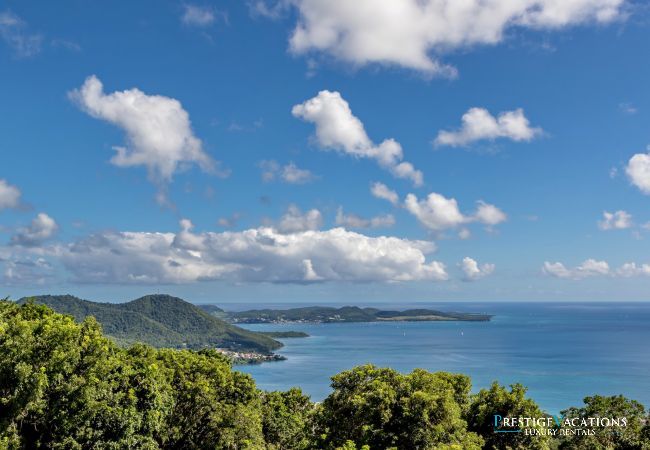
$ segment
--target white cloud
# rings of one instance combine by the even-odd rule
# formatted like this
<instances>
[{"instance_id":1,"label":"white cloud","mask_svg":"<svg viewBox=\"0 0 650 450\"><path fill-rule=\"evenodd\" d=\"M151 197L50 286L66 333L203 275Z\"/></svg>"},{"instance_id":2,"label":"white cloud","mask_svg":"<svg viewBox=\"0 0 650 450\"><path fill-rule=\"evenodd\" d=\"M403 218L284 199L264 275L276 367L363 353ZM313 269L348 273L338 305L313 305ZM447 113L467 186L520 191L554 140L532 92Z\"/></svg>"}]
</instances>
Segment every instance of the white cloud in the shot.
<instances>
[{"instance_id":1,"label":"white cloud","mask_svg":"<svg viewBox=\"0 0 650 450\"><path fill-rule=\"evenodd\" d=\"M486 109L474 107L468 110L462 117L462 127L455 131L440 131L434 142L435 145L464 146L479 140L494 140L498 138L506 138L515 141L529 141L543 132L540 128L531 127L529 121L525 116L522 109L503 112L496 117L492 116Z\"/></svg>"},{"instance_id":2,"label":"white cloud","mask_svg":"<svg viewBox=\"0 0 650 450\"><path fill-rule=\"evenodd\" d=\"M309 182L313 180L314 176L309 170L305 169L301 169L291 162L284 167L281 174L281 178L286 182L292 184L304 184Z\"/></svg>"},{"instance_id":3,"label":"white cloud","mask_svg":"<svg viewBox=\"0 0 650 450\"><path fill-rule=\"evenodd\" d=\"M594 259L588 259L574 268L569 269L559 262L552 263L548 262L544 262L542 270L547 275L559 278L564 278L579 279L596 276L610 275L610 269L608 263L605 261L598 261Z\"/></svg>"},{"instance_id":4,"label":"white cloud","mask_svg":"<svg viewBox=\"0 0 650 450\"><path fill-rule=\"evenodd\" d=\"M21 192L16 186L10 185L5 179L0 179L0 210L8 208L13 208L17 207L20 203Z\"/></svg>"},{"instance_id":5,"label":"white cloud","mask_svg":"<svg viewBox=\"0 0 650 450\"><path fill-rule=\"evenodd\" d=\"M374 197L386 200L390 202L391 204L395 205L399 202L399 198L397 193L389 188L385 184L378 182L376 182L371 185L371 193Z\"/></svg>"},{"instance_id":6,"label":"white cloud","mask_svg":"<svg viewBox=\"0 0 650 450\"><path fill-rule=\"evenodd\" d=\"M306 259L301 262L303 262L304 276L304 281L318 281L323 280L323 277L319 276L314 270L312 261L310 259Z\"/></svg>"},{"instance_id":7,"label":"white cloud","mask_svg":"<svg viewBox=\"0 0 650 450\"><path fill-rule=\"evenodd\" d=\"M469 257L465 257L460 264L461 270L463 271L464 275L463 279L466 281L474 281L489 275L493 273L495 269L495 264L486 263L479 266L476 260Z\"/></svg>"},{"instance_id":8,"label":"white cloud","mask_svg":"<svg viewBox=\"0 0 650 450\"><path fill-rule=\"evenodd\" d=\"M546 261L543 265L542 270L544 274L555 277L560 278L571 278L571 271L564 266L561 262L557 262L553 263Z\"/></svg>"},{"instance_id":9,"label":"white cloud","mask_svg":"<svg viewBox=\"0 0 650 450\"><path fill-rule=\"evenodd\" d=\"M631 182L645 194L650 195L650 153L640 153L632 156L630 159L626 168L626 172Z\"/></svg>"},{"instance_id":10,"label":"white cloud","mask_svg":"<svg viewBox=\"0 0 650 450\"><path fill-rule=\"evenodd\" d=\"M625 278L650 276L650 264L638 264L634 262L628 262L623 264L615 270L610 270L609 264L605 261L598 261L593 259L589 259L574 268L567 268L560 262L553 263L545 262L542 269L543 273L547 275L559 278L572 279L577 280L589 277L598 276L609 276Z\"/></svg>"},{"instance_id":11,"label":"white cloud","mask_svg":"<svg viewBox=\"0 0 650 450\"><path fill-rule=\"evenodd\" d=\"M415 241L391 237L370 237L340 228L323 231L311 231L283 234L271 228L250 229L245 231L216 233L211 232L193 233L191 223L187 221L181 225L182 230L179 234L151 232L110 232L93 235L63 247L58 257L78 282L91 283L153 284L166 283L189 283L206 280L289 282L301 283L318 281L385 282L424 280L448 280L444 264L436 261L428 262L426 256L435 250L435 245L427 241Z\"/></svg>"},{"instance_id":12,"label":"white cloud","mask_svg":"<svg viewBox=\"0 0 650 450\"><path fill-rule=\"evenodd\" d=\"M632 227L632 216L625 211L621 210L612 213L605 211L603 213L603 220L598 222L599 229L604 230L611 230L626 229Z\"/></svg>"},{"instance_id":13,"label":"white cloud","mask_svg":"<svg viewBox=\"0 0 650 450\"><path fill-rule=\"evenodd\" d=\"M285 234L302 232L312 230L317 230L321 228L323 223L322 213L316 209L311 209L303 214L299 208L295 205L290 205L287 211L280 220L277 227L278 231Z\"/></svg>"},{"instance_id":14,"label":"white cloud","mask_svg":"<svg viewBox=\"0 0 650 450\"><path fill-rule=\"evenodd\" d=\"M504 221L508 218L500 209L492 205L479 200L477 210L473 215L466 216L460 211L457 201L453 198L447 198L440 194L436 193L431 193L424 199L420 200L413 194L408 194L404 202L405 209L419 220L424 226L433 231L437 232L441 232L448 229L452 229L464 224L475 222L479 222L491 227ZM462 233L461 238L467 238L466 233L461 230Z\"/></svg>"},{"instance_id":15,"label":"white cloud","mask_svg":"<svg viewBox=\"0 0 650 450\"><path fill-rule=\"evenodd\" d=\"M454 76L457 70L437 60L437 55L454 50L479 45L494 45L503 41L508 30L515 28L555 30L578 24L611 22L623 16L622 6L625 0L465 0L355 0L287 0L298 10L298 20L290 39L290 50L297 54L322 52L342 61L358 66L373 64L384 64L400 66L433 75Z\"/></svg>"},{"instance_id":16,"label":"white cloud","mask_svg":"<svg viewBox=\"0 0 650 450\"><path fill-rule=\"evenodd\" d=\"M395 223L394 215L388 214L377 216L367 219L354 214L344 214L342 207L338 207L337 213L335 221L336 225L342 226L348 228L384 228L393 226Z\"/></svg>"},{"instance_id":17,"label":"white cloud","mask_svg":"<svg viewBox=\"0 0 650 450\"><path fill-rule=\"evenodd\" d=\"M26 31L27 25L21 18L8 11L0 13L0 36L8 46L12 48L16 56L23 58L30 57L40 52L42 44L42 36L38 34L30 33Z\"/></svg>"},{"instance_id":18,"label":"white cloud","mask_svg":"<svg viewBox=\"0 0 650 450\"><path fill-rule=\"evenodd\" d=\"M277 175L280 170L280 166L277 161L273 160L263 160L258 163L258 167L260 168L262 172L261 177L264 182L270 182L276 179Z\"/></svg>"},{"instance_id":19,"label":"white cloud","mask_svg":"<svg viewBox=\"0 0 650 450\"><path fill-rule=\"evenodd\" d=\"M507 220L507 215L502 211L494 205L486 203L483 201L477 201L478 205L477 210L474 216L475 220L484 224L488 226L492 226L497 225Z\"/></svg>"},{"instance_id":20,"label":"white cloud","mask_svg":"<svg viewBox=\"0 0 650 450\"><path fill-rule=\"evenodd\" d=\"M215 21L215 14L212 8L186 4L184 7L184 11L181 19L182 23L189 26L204 27L212 25Z\"/></svg>"},{"instance_id":21,"label":"white cloud","mask_svg":"<svg viewBox=\"0 0 650 450\"><path fill-rule=\"evenodd\" d=\"M127 135L128 147L113 147L116 152L110 162L119 167L143 166L147 168L149 177L161 190L161 198L165 183L171 181L173 175L179 168L195 163L203 170L210 173L217 173L217 163L205 153L201 140L194 135L188 114L179 101L172 98L156 95L148 95L136 88L109 94L104 94L102 82L94 75L87 78L81 88L70 93L70 97L87 113L93 117L107 121L123 129Z\"/></svg>"},{"instance_id":22,"label":"white cloud","mask_svg":"<svg viewBox=\"0 0 650 450\"><path fill-rule=\"evenodd\" d=\"M282 166L275 160L263 160L258 164L262 171L262 181L269 182L274 180L277 178L288 184L305 184L315 180L317 176L307 169L302 169L292 162Z\"/></svg>"},{"instance_id":23,"label":"white cloud","mask_svg":"<svg viewBox=\"0 0 650 450\"><path fill-rule=\"evenodd\" d=\"M363 123L353 114L347 101L342 98L339 92L323 91L319 92L317 96L293 107L292 114L296 117L316 125L316 140L321 148L335 150L356 157L374 159L382 167L388 170L397 178L409 179L416 186L420 186L423 182L422 172L416 170L412 164L403 161L403 151L401 145L393 139L386 139L377 146L372 142L366 133Z\"/></svg>"},{"instance_id":24,"label":"white cloud","mask_svg":"<svg viewBox=\"0 0 650 450\"><path fill-rule=\"evenodd\" d=\"M280 18L282 14L286 9L288 5L285 0L281 0L275 3L268 3L263 0L256 0L247 2L251 16L256 17L263 17L274 20Z\"/></svg>"},{"instance_id":25,"label":"white cloud","mask_svg":"<svg viewBox=\"0 0 650 450\"><path fill-rule=\"evenodd\" d=\"M456 200L452 198L448 199L441 195L436 193L431 193L424 199L420 200L413 194L408 194L404 203L406 210L416 217L424 226L434 231L443 231L450 228L454 228L469 221L460 211Z\"/></svg>"},{"instance_id":26,"label":"white cloud","mask_svg":"<svg viewBox=\"0 0 650 450\"><path fill-rule=\"evenodd\" d=\"M12 244L28 247L41 245L46 240L52 237L58 230L58 226L53 218L44 213L39 213L31 222L30 226L20 229L12 236L11 241Z\"/></svg>"},{"instance_id":27,"label":"white cloud","mask_svg":"<svg viewBox=\"0 0 650 450\"><path fill-rule=\"evenodd\" d=\"M629 263L625 263L620 267L616 270L616 274L622 277L627 277L625 278L640 276L650 276L650 264L642 264L638 265L633 262Z\"/></svg>"}]
</instances>

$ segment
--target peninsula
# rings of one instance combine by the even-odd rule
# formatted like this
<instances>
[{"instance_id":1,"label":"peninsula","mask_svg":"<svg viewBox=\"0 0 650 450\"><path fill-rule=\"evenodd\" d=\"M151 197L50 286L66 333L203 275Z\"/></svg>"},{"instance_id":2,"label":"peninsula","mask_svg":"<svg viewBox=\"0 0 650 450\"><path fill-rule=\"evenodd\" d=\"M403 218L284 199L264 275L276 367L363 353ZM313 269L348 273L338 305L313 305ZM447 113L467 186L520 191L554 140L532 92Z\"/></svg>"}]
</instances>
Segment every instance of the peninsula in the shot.
<instances>
[{"instance_id":1,"label":"peninsula","mask_svg":"<svg viewBox=\"0 0 650 450\"><path fill-rule=\"evenodd\" d=\"M234 312L215 309L214 305L199 305L204 311L209 312L217 317L234 324L275 323L320 323L353 322L406 321L489 321L492 316L487 314L448 312L426 309L410 309L401 311L395 310L382 310L375 308L363 308L355 306L345 306L340 308L315 306L286 309L258 309Z\"/></svg>"}]
</instances>

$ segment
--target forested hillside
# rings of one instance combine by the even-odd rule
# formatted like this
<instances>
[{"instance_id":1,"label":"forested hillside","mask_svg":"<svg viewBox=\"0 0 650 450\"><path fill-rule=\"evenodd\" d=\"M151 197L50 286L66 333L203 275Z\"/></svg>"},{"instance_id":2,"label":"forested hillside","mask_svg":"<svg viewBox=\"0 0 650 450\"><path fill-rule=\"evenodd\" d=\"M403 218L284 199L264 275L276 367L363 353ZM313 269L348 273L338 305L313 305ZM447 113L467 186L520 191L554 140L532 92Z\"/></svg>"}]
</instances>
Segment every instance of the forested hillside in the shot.
<instances>
[{"instance_id":1,"label":"forested hillside","mask_svg":"<svg viewBox=\"0 0 650 450\"><path fill-rule=\"evenodd\" d=\"M125 303L100 303L84 300L68 295L58 296L44 295L20 299L18 303L33 302L46 305L58 312L71 315L78 321L82 321L89 316L94 316L102 326L105 333L121 344L144 343L157 347L184 348L198 349L208 347L217 347L235 350L254 351L268 353L281 347L280 343L268 336L247 330L228 323L179 298L166 295L150 295Z\"/></svg>"}]
</instances>

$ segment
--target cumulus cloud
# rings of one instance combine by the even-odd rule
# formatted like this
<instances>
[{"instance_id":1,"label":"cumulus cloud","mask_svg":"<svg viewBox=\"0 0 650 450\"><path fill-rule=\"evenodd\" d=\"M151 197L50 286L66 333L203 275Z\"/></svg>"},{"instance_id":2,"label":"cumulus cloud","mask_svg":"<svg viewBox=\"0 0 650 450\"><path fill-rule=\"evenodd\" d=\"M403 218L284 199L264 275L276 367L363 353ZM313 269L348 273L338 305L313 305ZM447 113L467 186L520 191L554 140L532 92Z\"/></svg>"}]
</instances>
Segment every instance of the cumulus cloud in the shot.
<instances>
[{"instance_id":1,"label":"cumulus cloud","mask_svg":"<svg viewBox=\"0 0 650 450\"><path fill-rule=\"evenodd\" d=\"M578 280L589 277L600 276L608 276L625 278L650 276L650 263L638 264L634 262L626 262L614 270L610 270L609 264L605 261L599 261L592 259L588 259L581 264L573 268L568 268L563 264L559 262L552 263L548 262L544 263L542 270L545 274L553 277Z\"/></svg>"},{"instance_id":2,"label":"cumulus cloud","mask_svg":"<svg viewBox=\"0 0 650 450\"><path fill-rule=\"evenodd\" d=\"M290 205L287 210L287 211L281 218L277 227L278 231L284 234L302 232L310 230L317 230L321 228L323 223L322 213L316 209L312 209L304 213L295 205Z\"/></svg>"},{"instance_id":3,"label":"cumulus cloud","mask_svg":"<svg viewBox=\"0 0 650 450\"><path fill-rule=\"evenodd\" d=\"M347 101L343 99L339 92L323 91L319 92L317 96L293 107L292 114L296 117L316 125L316 140L319 146L324 149L330 149L356 157L374 159L380 166L389 171L396 177L410 180L416 186L422 185L423 181L422 171L416 170L411 163L403 161L403 151L401 145L393 139L386 139L378 145L374 144L366 133L363 123L353 114Z\"/></svg>"},{"instance_id":4,"label":"cumulus cloud","mask_svg":"<svg viewBox=\"0 0 650 450\"><path fill-rule=\"evenodd\" d=\"M465 257L460 264L460 267L464 275L463 278L464 281L474 281L489 275L493 273L495 269L495 265L493 264L487 263L480 265L477 262L477 261L469 257Z\"/></svg>"},{"instance_id":5,"label":"cumulus cloud","mask_svg":"<svg viewBox=\"0 0 650 450\"><path fill-rule=\"evenodd\" d=\"M632 156L628 162L626 169L626 173L630 181L644 194L650 195L650 153L640 153Z\"/></svg>"},{"instance_id":6,"label":"cumulus cloud","mask_svg":"<svg viewBox=\"0 0 650 450\"><path fill-rule=\"evenodd\" d=\"M216 162L205 153L201 140L196 137L191 127L189 115L178 100L160 95L148 95L136 88L108 94L104 94L102 82L94 75L87 78L81 88L71 92L70 96L83 111L95 118L107 121L123 129L127 137L127 146L114 146L115 153L110 162L119 167L143 166L147 168L149 177L161 190L160 201L165 201L162 191L173 175L180 168L194 163L206 172L219 174Z\"/></svg>"},{"instance_id":7,"label":"cumulus cloud","mask_svg":"<svg viewBox=\"0 0 650 450\"><path fill-rule=\"evenodd\" d=\"M298 20L289 42L290 50L297 54L320 52L356 66L375 64L395 65L433 75L456 76L456 69L439 61L438 54L477 45L494 45L503 41L507 31L514 28L523 28L539 30L555 30L578 24L595 23L604 24L622 17L624 0L520 0L516 1L452 0L359 0L352 2L345 0L288 0L298 11ZM262 11L273 10L265 7Z\"/></svg>"},{"instance_id":8,"label":"cumulus cloud","mask_svg":"<svg viewBox=\"0 0 650 450\"><path fill-rule=\"evenodd\" d=\"M454 198L449 199L437 193L431 193L424 199L420 200L413 194L408 194L404 203L406 210L416 217L424 226L434 231L443 231L449 228L454 228L469 221L460 211L457 202Z\"/></svg>"},{"instance_id":9,"label":"cumulus cloud","mask_svg":"<svg viewBox=\"0 0 650 450\"><path fill-rule=\"evenodd\" d=\"M613 230L626 229L632 227L632 216L624 210L620 210L612 213L605 211L603 213L603 220L599 221L598 224L599 229L604 230Z\"/></svg>"},{"instance_id":10,"label":"cumulus cloud","mask_svg":"<svg viewBox=\"0 0 650 450\"><path fill-rule=\"evenodd\" d=\"M25 58L33 56L41 51L42 39L41 35L28 32L26 23L19 17L8 11L0 13L0 37L14 52L17 57Z\"/></svg>"},{"instance_id":11,"label":"cumulus cloud","mask_svg":"<svg viewBox=\"0 0 650 450\"><path fill-rule=\"evenodd\" d=\"M404 202L404 206L407 211L417 218L419 222L429 229L435 232L440 232L450 229L456 228L461 225L476 222L482 223L490 227L498 224L506 220L507 216L500 209L492 205L479 200L476 212L472 215L464 215L460 210L457 201L453 198L447 198L440 194L436 193L430 193L426 198L419 200L415 194L408 194ZM463 235L467 235L462 230Z\"/></svg>"},{"instance_id":12,"label":"cumulus cloud","mask_svg":"<svg viewBox=\"0 0 650 450\"><path fill-rule=\"evenodd\" d=\"M625 263L615 271L617 275L626 278L640 276L650 276L650 264L642 264L638 265L635 262Z\"/></svg>"},{"instance_id":13,"label":"cumulus cloud","mask_svg":"<svg viewBox=\"0 0 650 450\"><path fill-rule=\"evenodd\" d=\"M434 145L464 146L480 140L494 140L500 138L504 138L516 141L529 141L543 132L541 128L531 127L529 121L525 116L522 108L511 111L502 112L496 117L492 115L485 108L470 108L462 117L462 126L456 131L440 131L434 142Z\"/></svg>"},{"instance_id":14,"label":"cumulus cloud","mask_svg":"<svg viewBox=\"0 0 650 450\"><path fill-rule=\"evenodd\" d=\"M492 226L497 225L507 220L507 216L505 213L495 206L487 203L483 201L479 200L477 203L478 205L476 213L474 215L475 220L488 226Z\"/></svg>"},{"instance_id":15,"label":"cumulus cloud","mask_svg":"<svg viewBox=\"0 0 650 450\"><path fill-rule=\"evenodd\" d=\"M216 19L214 10L211 8L188 4L184 5L184 11L181 17L182 23L189 26L204 27L212 25Z\"/></svg>"},{"instance_id":16,"label":"cumulus cloud","mask_svg":"<svg viewBox=\"0 0 650 450\"><path fill-rule=\"evenodd\" d=\"M389 214L382 215L369 218L365 218L351 213L345 214L342 207L338 207L337 213L335 221L336 225L342 226L348 228L385 228L393 226L395 223L395 219L393 215Z\"/></svg>"},{"instance_id":17,"label":"cumulus cloud","mask_svg":"<svg viewBox=\"0 0 650 450\"><path fill-rule=\"evenodd\" d=\"M289 184L305 184L315 180L317 177L310 170L299 168L295 163L291 162L283 166L281 166L276 160L263 160L258 164L262 171L262 177L263 181L268 182L278 179Z\"/></svg>"},{"instance_id":18,"label":"cumulus cloud","mask_svg":"<svg viewBox=\"0 0 650 450\"><path fill-rule=\"evenodd\" d=\"M397 193L389 188L385 184L378 182L376 182L371 185L371 193L374 197L386 200L390 202L391 204L396 205L399 203L399 198Z\"/></svg>"},{"instance_id":19,"label":"cumulus cloud","mask_svg":"<svg viewBox=\"0 0 650 450\"><path fill-rule=\"evenodd\" d=\"M550 263L552 262L544 262L542 271L547 275L559 278L584 279L588 277L610 275L610 269L609 264L605 261L600 261L593 259L588 259L579 265L573 268L568 268L560 262Z\"/></svg>"},{"instance_id":20,"label":"cumulus cloud","mask_svg":"<svg viewBox=\"0 0 650 450\"><path fill-rule=\"evenodd\" d=\"M39 213L32 221L28 227L20 228L11 238L11 244L28 247L37 246L53 236L58 230L58 226L54 219L44 213Z\"/></svg>"},{"instance_id":21,"label":"cumulus cloud","mask_svg":"<svg viewBox=\"0 0 650 450\"><path fill-rule=\"evenodd\" d=\"M16 186L10 185L5 179L0 179L0 210L9 208L13 208L17 207L20 203L21 192Z\"/></svg>"},{"instance_id":22,"label":"cumulus cloud","mask_svg":"<svg viewBox=\"0 0 650 450\"><path fill-rule=\"evenodd\" d=\"M237 232L216 233L212 232L193 233L191 221L183 221L180 233L136 232L109 232L92 235L64 247L59 251L59 258L78 282L91 283L153 284L166 283L189 283L206 280L223 280L261 282L298 283L337 281L366 282L389 282L423 280L446 280L448 276L443 263L427 260L427 255L435 251L435 245L427 241L418 241L389 237L370 237L340 228L323 231L307 231L283 234L272 228L265 227Z\"/></svg>"}]
</instances>

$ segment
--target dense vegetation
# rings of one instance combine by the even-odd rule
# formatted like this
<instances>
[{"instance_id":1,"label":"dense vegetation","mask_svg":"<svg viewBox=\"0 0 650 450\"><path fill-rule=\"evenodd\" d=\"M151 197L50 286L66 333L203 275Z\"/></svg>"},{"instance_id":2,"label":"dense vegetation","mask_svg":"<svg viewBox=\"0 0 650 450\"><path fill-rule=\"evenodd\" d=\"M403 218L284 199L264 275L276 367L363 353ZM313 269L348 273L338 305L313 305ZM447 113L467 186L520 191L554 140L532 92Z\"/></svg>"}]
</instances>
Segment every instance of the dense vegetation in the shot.
<instances>
[{"instance_id":1,"label":"dense vegetation","mask_svg":"<svg viewBox=\"0 0 650 450\"><path fill-rule=\"evenodd\" d=\"M374 308L364 308L349 306L339 308L314 306L310 307L293 308L284 310L268 309L252 310L236 312L216 312L216 315L234 323L294 322L361 322L390 321L449 320L474 321L489 321L492 316L483 314L457 313L423 309L414 309L402 311L385 311ZM202 305L203 309L211 305Z\"/></svg>"},{"instance_id":2,"label":"dense vegetation","mask_svg":"<svg viewBox=\"0 0 650 450\"><path fill-rule=\"evenodd\" d=\"M272 338L300 338L309 337L308 333L297 331L261 331L257 333L259 333L268 336Z\"/></svg>"},{"instance_id":3,"label":"dense vegetation","mask_svg":"<svg viewBox=\"0 0 650 450\"><path fill-rule=\"evenodd\" d=\"M0 301L0 449L170 449L331 450L436 449L459 450L507 448L516 449L650 449L650 431L644 406L621 397L587 397L584 406L563 412L569 417L627 416L629 425L623 430L603 431L593 436L558 439L520 434L495 435L492 414L537 416L543 414L519 384L506 388L497 384L472 396L470 379L464 375L416 370L408 375L366 364L332 377L333 393L320 404L314 404L296 388L285 392L261 392L249 376L233 371L227 359L215 351L156 349L140 343L125 349L104 336L97 321L92 316L77 324L71 316L59 314L41 304Z\"/></svg>"},{"instance_id":4,"label":"dense vegetation","mask_svg":"<svg viewBox=\"0 0 650 450\"><path fill-rule=\"evenodd\" d=\"M157 347L201 349L199 348L218 347L233 350L253 351L268 353L280 347L280 343L265 335L247 330L228 323L181 299L167 295L148 295L127 303L100 303L83 300L69 295L57 296L46 295L21 299L18 303L33 302L46 305L58 312L71 315L79 322L92 315L102 326L105 333L121 344L145 343Z\"/></svg>"}]
</instances>

